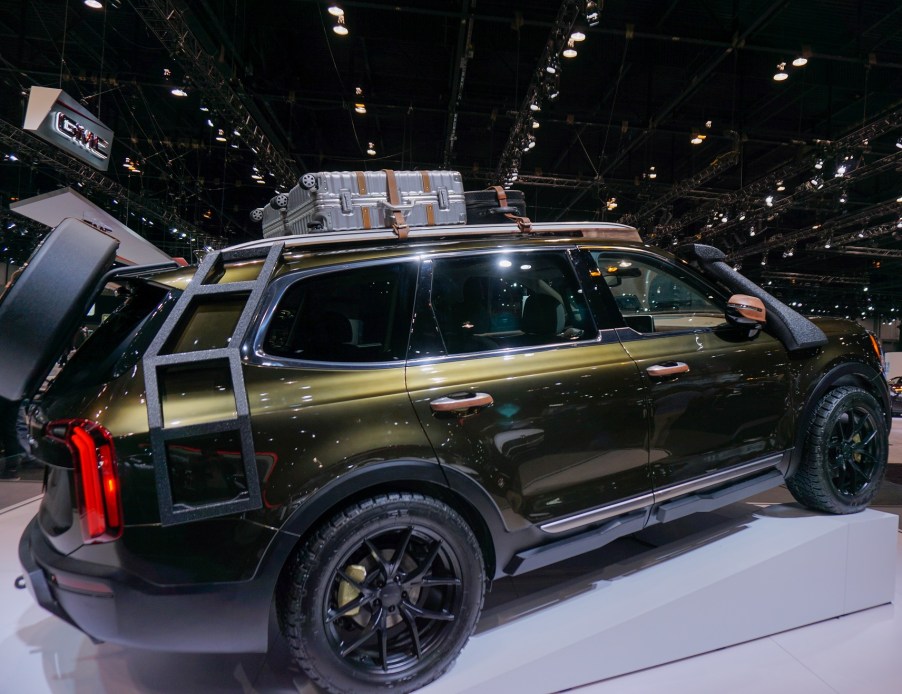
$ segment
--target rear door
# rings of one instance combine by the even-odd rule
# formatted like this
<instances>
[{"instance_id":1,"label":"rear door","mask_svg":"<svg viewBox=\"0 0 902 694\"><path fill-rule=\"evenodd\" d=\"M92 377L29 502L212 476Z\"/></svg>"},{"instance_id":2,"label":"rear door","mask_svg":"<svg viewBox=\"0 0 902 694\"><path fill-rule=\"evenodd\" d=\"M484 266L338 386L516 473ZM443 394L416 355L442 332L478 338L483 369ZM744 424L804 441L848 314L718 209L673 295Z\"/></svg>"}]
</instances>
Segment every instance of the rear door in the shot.
<instances>
[{"instance_id":1,"label":"rear door","mask_svg":"<svg viewBox=\"0 0 902 694\"><path fill-rule=\"evenodd\" d=\"M101 279L114 263L119 243L116 239L80 220L66 219L47 235L28 261L0 295L0 397L13 401L18 401L35 393L64 350L69 346L87 311L102 288Z\"/></svg>"},{"instance_id":2,"label":"rear door","mask_svg":"<svg viewBox=\"0 0 902 694\"><path fill-rule=\"evenodd\" d=\"M609 325L596 323L590 312L586 286L579 280L568 250L479 251L424 260L407 372L407 385L417 413L441 463L476 478L492 495L512 529L538 523L553 531L557 520L591 509L627 502L618 512L626 512L651 500L646 446L645 383Z\"/></svg>"},{"instance_id":3,"label":"rear door","mask_svg":"<svg viewBox=\"0 0 902 694\"><path fill-rule=\"evenodd\" d=\"M687 268L640 250L608 251L595 250L592 255L605 278L627 326L619 331L626 352L637 363L649 395L651 408L650 461L656 492L727 469L759 463L765 466L789 446L791 410L788 354L780 341L763 331L751 339L747 333L724 324L725 299L716 289Z\"/></svg>"}]
</instances>

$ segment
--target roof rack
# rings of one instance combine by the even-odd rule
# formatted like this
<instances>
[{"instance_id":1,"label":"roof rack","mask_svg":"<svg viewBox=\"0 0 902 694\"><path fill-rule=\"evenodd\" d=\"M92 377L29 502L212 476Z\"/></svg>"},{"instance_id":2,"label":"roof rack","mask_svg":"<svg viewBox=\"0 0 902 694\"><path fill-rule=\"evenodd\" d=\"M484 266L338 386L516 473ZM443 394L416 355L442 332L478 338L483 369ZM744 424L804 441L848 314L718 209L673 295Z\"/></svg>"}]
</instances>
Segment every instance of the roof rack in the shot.
<instances>
[{"instance_id":1,"label":"roof rack","mask_svg":"<svg viewBox=\"0 0 902 694\"><path fill-rule=\"evenodd\" d=\"M532 223L528 232L522 231L516 224L454 225L411 227L405 240L458 237L511 236L527 237L552 234L613 241L642 242L638 230L630 226L613 223L585 222L570 222L550 223ZM277 242L284 243L286 250L302 246L377 241L399 241L398 236L389 228L364 231L333 231L262 239L233 246L230 250L265 248Z\"/></svg>"}]
</instances>

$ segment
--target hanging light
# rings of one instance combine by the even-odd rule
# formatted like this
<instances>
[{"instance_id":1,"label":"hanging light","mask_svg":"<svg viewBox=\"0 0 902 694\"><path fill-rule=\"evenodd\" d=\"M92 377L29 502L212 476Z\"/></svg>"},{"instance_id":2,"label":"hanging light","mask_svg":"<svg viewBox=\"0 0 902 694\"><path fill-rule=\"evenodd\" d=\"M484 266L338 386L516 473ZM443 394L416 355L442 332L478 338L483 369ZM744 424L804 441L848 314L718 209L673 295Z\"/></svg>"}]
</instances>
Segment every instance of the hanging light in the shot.
<instances>
[{"instance_id":1,"label":"hanging light","mask_svg":"<svg viewBox=\"0 0 902 694\"><path fill-rule=\"evenodd\" d=\"M651 179L656 179L657 175L656 168L655 166L650 166L649 169L648 177Z\"/></svg>"},{"instance_id":2,"label":"hanging light","mask_svg":"<svg viewBox=\"0 0 902 694\"><path fill-rule=\"evenodd\" d=\"M807 57L801 56L797 56L792 62L793 67L801 67L806 65L808 61Z\"/></svg>"},{"instance_id":3,"label":"hanging light","mask_svg":"<svg viewBox=\"0 0 902 694\"><path fill-rule=\"evenodd\" d=\"M540 122L534 119L531 122L531 128L534 129L538 129L540 126Z\"/></svg>"},{"instance_id":4,"label":"hanging light","mask_svg":"<svg viewBox=\"0 0 902 694\"><path fill-rule=\"evenodd\" d=\"M585 12L586 12L586 20L589 26L592 27L597 26L600 21L600 16L599 3L594 0L587 0Z\"/></svg>"},{"instance_id":5,"label":"hanging light","mask_svg":"<svg viewBox=\"0 0 902 694\"><path fill-rule=\"evenodd\" d=\"M366 107L364 103L355 103L354 106L354 111L359 114L366 114L367 110Z\"/></svg>"},{"instance_id":6,"label":"hanging light","mask_svg":"<svg viewBox=\"0 0 902 694\"><path fill-rule=\"evenodd\" d=\"M706 135L694 131L692 137L690 141L693 145L700 145L706 139Z\"/></svg>"},{"instance_id":7,"label":"hanging light","mask_svg":"<svg viewBox=\"0 0 902 694\"><path fill-rule=\"evenodd\" d=\"M569 59L575 58L578 54L575 48L575 42L572 38L568 40L567 47L562 51L562 56Z\"/></svg>"},{"instance_id":8,"label":"hanging light","mask_svg":"<svg viewBox=\"0 0 902 694\"><path fill-rule=\"evenodd\" d=\"M783 181L777 181L777 185L776 190L779 192L783 192L787 189L786 188L784 184Z\"/></svg>"},{"instance_id":9,"label":"hanging light","mask_svg":"<svg viewBox=\"0 0 902 694\"><path fill-rule=\"evenodd\" d=\"M895 146L897 148L902 149L902 137L901 137L896 141Z\"/></svg>"},{"instance_id":10,"label":"hanging light","mask_svg":"<svg viewBox=\"0 0 902 694\"><path fill-rule=\"evenodd\" d=\"M844 190L843 190L840 195L838 200L841 204L845 204L848 200L848 196L846 191Z\"/></svg>"},{"instance_id":11,"label":"hanging light","mask_svg":"<svg viewBox=\"0 0 902 694\"><path fill-rule=\"evenodd\" d=\"M226 142L227 140L223 129L218 129L217 136L216 134L215 140L221 142Z\"/></svg>"},{"instance_id":12,"label":"hanging light","mask_svg":"<svg viewBox=\"0 0 902 694\"><path fill-rule=\"evenodd\" d=\"M541 106L537 99L535 98L534 97L529 106L530 110L534 112L538 112L541 111Z\"/></svg>"},{"instance_id":13,"label":"hanging light","mask_svg":"<svg viewBox=\"0 0 902 694\"><path fill-rule=\"evenodd\" d=\"M782 62L777 65L777 71L772 78L776 81L783 81L787 79L789 75L785 72L786 62Z\"/></svg>"},{"instance_id":14,"label":"hanging light","mask_svg":"<svg viewBox=\"0 0 902 694\"><path fill-rule=\"evenodd\" d=\"M103 9L103 3L98 0L84 0L84 4L88 7L94 9Z\"/></svg>"},{"instance_id":15,"label":"hanging light","mask_svg":"<svg viewBox=\"0 0 902 694\"><path fill-rule=\"evenodd\" d=\"M342 11L342 14L337 16L337 23L333 27L333 32L340 36L347 36L349 32L345 24L345 19Z\"/></svg>"},{"instance_id":16,"label":"hanging light","mask_svg":"<svg viewBox=\"0 0 902 694\"><path fill-rule=\"evenodd\" d=\"M545 72L551 75L556 75L559 69L559 65L556 59L553 55L549 60L545 67Z\"/></svg>"},{"instance_id":17,"label":"hanging light","mask_svg":"<svg viewBox=\"0 0 902 694\"><path fill-rule=\"evenodd\" d=\"M368 146L366 152L369 156L375 156L377 152L376 152L374 143L372 142L368 142Z\"/></svg>"},{"instance_id":18,"label":"hanging light","mask_svg":"<svg viewBox=\"0 0 902 694\"><path fill-rule=\"evenodd\" d=\"M338 4L333 4L328 7L328 13L336 17L340 17L344 16L344 11Z\"/></svg>"},{"instance_id":19,"label":"hanging light","mask_svg":"<svg viewBox=\"0 0 902 694\"><path fill-rule=\"evenodd\" d=\"M570 40L576 42L583 42L586 38L586 34L579 29L576 29L571 33Z\"/></svg>"},{"instance_id":20,"label":"hanging light","mask_svg":"<svg viewBox=\"0 0 902 694\"><path fill-rule=\"evenodd\" d=\"M815 169L819 170L823 169L824 163L824 159L819 157L816 161L814 165Z\"/></svg>"},{"instance_id":21,"label":"hanging light","mask_svg":"<svg viewBox=\"0 0 902 694\"><path fill-rule=\"evenodd\" d=\"M178 86L171 88L170 93L177 97L187 97L188 93L185 88Z\"/></svg>"}]
</instances>

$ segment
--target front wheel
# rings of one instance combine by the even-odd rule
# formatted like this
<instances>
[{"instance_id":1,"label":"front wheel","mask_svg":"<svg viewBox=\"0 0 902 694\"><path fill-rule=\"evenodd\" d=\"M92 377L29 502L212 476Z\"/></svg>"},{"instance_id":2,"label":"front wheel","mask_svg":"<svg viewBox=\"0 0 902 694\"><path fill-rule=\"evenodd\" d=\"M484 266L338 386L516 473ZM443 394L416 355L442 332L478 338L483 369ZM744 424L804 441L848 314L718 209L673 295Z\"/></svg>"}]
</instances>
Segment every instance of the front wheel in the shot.
<instances>
[{"instance_id":1,"label":"front wheel","mask_svg":"<svg viewBox=\"0 0 902 694\"><path fill-rule=\"evenodd\" d=\"M888 450L888 434L884 416L876 399L863 389L852 386L842 386L829 391L821 400L811 422L799 468L793 476L787 480L787 486L797 500L810 508L836 514L854 513L864 509L875 497L886 470Z\"/></svg>"},{"instance_id":2,"label":"front wheel","mask_svg":"<svg viewBox=\"0 0 902 694\"><path fill-rule=\"evenodd\" d=\"M281 617L293 656L312 680L330 692L370 692L377 688L409 693L441 675L452 664L472 632L482 607L485 577L481 550L469 526L455 511L441 501L411 492L379 496L349 506L323 525L300 550Z\"/></svg>"}]
</instances>

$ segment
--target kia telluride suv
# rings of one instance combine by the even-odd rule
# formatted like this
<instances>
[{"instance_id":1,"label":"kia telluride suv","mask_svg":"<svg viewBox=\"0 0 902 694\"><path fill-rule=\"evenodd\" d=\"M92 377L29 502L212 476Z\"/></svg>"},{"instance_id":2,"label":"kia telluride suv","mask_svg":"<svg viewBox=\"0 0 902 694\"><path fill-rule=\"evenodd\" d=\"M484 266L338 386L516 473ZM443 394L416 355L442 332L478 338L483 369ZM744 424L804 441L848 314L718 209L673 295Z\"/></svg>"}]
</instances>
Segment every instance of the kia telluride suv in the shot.
<instances>
[{"instance_id":1,"label":"kia telluride suv","mask_svg":"<svg viewBox=\"0 0 902 694\"><path fill-rule=\"evenodd\" d=\"M651 525L723 506L785 482L802 505L831 513L859 512L872 500L884 474L891 416L879 345L867 331L848 320L804 318L731 269L720 251L705 245L686 245L676 256L644 245L631 227L594 223L500 224L413 228L404 240L389 231L315 233L248 243L208 254L199 267L114 267L115 240L84 222L69 219L50 234L0 302L0 397L34 397L29 419L34 454L46 464L44 499L19 544L27 585L40 605L96 640L170 651L265 652L271 607L299 666L326 691L414 690L448 669L475 627L488 583L594 549ZM46 377L103 285L114 285L125 301L48 381Z\"/></svg>"}]
</instances>

